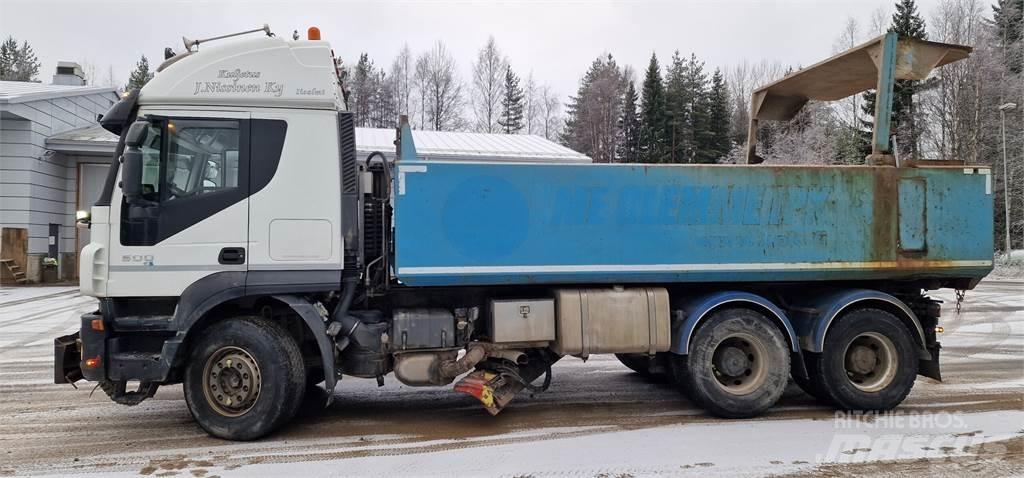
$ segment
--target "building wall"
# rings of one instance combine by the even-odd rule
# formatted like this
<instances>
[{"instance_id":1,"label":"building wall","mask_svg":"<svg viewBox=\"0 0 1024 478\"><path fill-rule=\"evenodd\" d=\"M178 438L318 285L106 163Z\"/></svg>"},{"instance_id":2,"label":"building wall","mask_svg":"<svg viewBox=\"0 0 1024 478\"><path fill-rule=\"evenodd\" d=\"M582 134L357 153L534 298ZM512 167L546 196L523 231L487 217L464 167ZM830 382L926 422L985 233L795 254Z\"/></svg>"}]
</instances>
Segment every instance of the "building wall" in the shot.
<instances>
[{"instance_id":1,"label":"building wall","mask_svg":"<svg viewBox=\"0 0 1024 478\"><path fill-rule=\"evenodd\" d=\"M0 122L0 226L24 228L28 229L28 246L29 262L37 261L49 252L48 231L50 223L60 224L59 252L64 253L75 253L75 214L77 191L77 158L54 153L45 149L46 137L71 129L95 124L97 115L106 112L117 98L113 93L72 96L5 105L6 112ZM74 269L74 264L68 264L66 269ZM68 278L67 270L61 275ZM34 270L29 263L28 271Z\"/></svg>"}]
</instances>

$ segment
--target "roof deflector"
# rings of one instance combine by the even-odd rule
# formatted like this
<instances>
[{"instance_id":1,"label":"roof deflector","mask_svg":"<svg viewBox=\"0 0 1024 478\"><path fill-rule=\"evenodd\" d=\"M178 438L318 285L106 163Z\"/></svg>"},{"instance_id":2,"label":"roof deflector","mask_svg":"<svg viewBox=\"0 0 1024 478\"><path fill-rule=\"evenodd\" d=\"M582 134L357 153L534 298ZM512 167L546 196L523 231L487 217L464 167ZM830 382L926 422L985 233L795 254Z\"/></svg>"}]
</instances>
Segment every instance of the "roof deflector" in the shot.
<instances>
[{"instance_id":1,"label":"roof deflector","mask_svg":"<svg viewBox=\"0 0 1024 478\"><path fill-rule=\"evenodd\" d=\"M882 119L875 122L871 155L876 161L889 154L890 121L894 80L924 80L936 68L968 57L973 48L967 46L901 38L890 32L814 65L802 69L757 90L752 94L750 120L746 155L748 164L762 163L763 159L756 155L756 136L759 120L788 121L794 117L809 100L834 101L874 88L878 92L874 117Z\"/></svg>"}]
</instances>

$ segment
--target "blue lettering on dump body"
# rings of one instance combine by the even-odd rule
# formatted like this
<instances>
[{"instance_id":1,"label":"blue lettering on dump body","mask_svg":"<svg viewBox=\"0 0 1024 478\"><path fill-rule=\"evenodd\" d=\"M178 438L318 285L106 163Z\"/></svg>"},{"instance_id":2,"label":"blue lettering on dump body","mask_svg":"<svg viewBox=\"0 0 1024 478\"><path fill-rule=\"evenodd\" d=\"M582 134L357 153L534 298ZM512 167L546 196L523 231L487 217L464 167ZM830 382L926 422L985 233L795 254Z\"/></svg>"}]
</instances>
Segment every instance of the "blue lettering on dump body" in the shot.
<instances>
[{"instance_id":1,"label":"blue lettering on dump body","mask_svg":"<svg viewBox=\"0 0 1024 478\"><path fill-rule=\"evenodd\" d=\"M833 207L820 207L831 201L832 189L818 186L750 186L728 185L663 187L634 186L615 188L591 186L559 188L554 195L554 203L550 209L549 224L558 226L607 225L612 224L620 226L643 225L745 226L817 226L834 221Z\"/></svg>"}]
</instances>

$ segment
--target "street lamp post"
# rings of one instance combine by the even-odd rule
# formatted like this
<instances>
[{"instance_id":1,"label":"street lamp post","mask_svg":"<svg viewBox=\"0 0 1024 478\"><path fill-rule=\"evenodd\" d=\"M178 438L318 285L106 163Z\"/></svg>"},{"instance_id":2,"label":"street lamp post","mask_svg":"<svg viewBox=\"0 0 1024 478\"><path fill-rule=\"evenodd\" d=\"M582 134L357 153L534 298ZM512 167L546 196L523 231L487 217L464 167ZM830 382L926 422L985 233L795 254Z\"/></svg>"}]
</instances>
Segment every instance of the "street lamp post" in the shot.
<instances>
[{"instance_id":1,"label":"street lamp post","mask_svg":"<svg viewBox=\"0 0 1024 478\"><path fill-rule=\"evenodd\" d=\"M1017 106L1015 103L1008 102L1003 104L998 107L1001 115L1001 120L1004 172L1003 176L1004 188L1005 237L1004 250L1008 260L1012 249L1010 231L1011 227L1010 220L1010 186L1008 172L1006 129L1006 112L1014 110Z\"/></svg>"}]
</instances>

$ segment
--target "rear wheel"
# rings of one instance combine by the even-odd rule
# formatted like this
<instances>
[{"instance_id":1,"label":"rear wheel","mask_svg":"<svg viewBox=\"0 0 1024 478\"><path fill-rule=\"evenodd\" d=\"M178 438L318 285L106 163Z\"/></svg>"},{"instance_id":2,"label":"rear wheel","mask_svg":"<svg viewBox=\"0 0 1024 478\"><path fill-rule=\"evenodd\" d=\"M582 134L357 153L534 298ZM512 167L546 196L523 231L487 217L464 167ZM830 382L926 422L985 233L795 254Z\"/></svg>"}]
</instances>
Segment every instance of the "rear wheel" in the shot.
<instances>
[{"instance_id":1,"label":"rear wheel","mask_svg":"<svg viewBox=\"0 0 1024 478\"><path fill-rule=\"evenodd\" d=\"M743 418L759 415L778 401L786 386L790 370L790 357L787 344L780 330L764 315L748 309L727 309L715 313L698 326L689 345L689 356L674 355L672 361L672 370L680 390L705 409L718 416L729 418Z\"/></svg>"},{"instance_id":2,"label":"rear wheel","mask_svg":"<svg viewBox=\"0 0 1024 478\"><path fill-rule=\"evenodd\" d=\"M262 318L240 317L225 320L208 328L193 348L183 385L187 405L199 425L211 435L232 440L252 440L270 433L294 416L304 392L306 379L301 352L294 338L279 324Z\"/></svg>"},{"instance_id":3,"label":"rear wheel","mask_svg":"<svg viewBox=\"0 0 1024 478\"><path fill-rule=\"evenodd\" d=\"M917 373L916 346L908 328L893 314L879 309L865 308L846 313L832 324L827 333L822 353L819 359L808 363L809 372L814 389L826 395L829 400L840 408L854 410L889 410L900 404L912 389Z\"/></svg>"}]
</instances>

